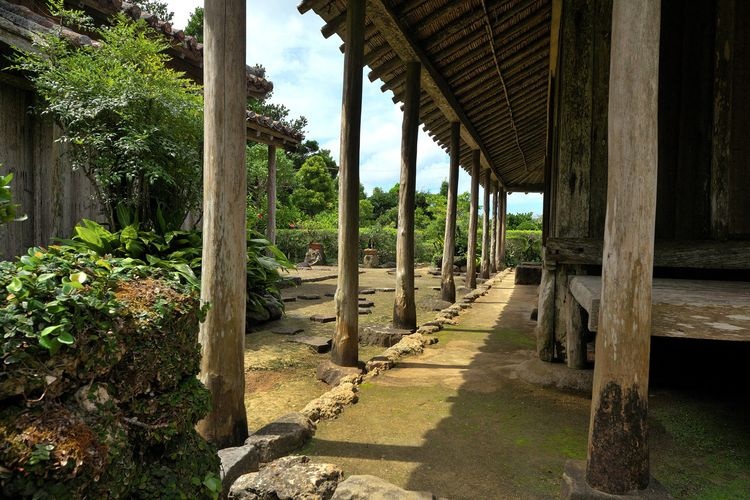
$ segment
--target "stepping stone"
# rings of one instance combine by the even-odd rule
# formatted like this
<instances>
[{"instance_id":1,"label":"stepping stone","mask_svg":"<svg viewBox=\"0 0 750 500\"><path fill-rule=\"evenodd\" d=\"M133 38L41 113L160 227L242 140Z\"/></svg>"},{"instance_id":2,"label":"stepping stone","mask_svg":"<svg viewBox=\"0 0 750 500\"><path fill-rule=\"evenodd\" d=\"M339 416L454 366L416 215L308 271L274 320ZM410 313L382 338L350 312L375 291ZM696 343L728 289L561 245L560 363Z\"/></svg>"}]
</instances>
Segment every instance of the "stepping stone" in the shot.
<instances>
[{"instance_id":1,"label":"stepping stone","mask_svg":"<svg viewBox=\"0 0 750 500\"><path fill-rule=\"evenodd\" d=\"M372 310L368 308L360 307L358 310L358 314L361 315L368 314L372 314Z\"/></svg>"},{"instance_id":2,"label":"stepping stone","mask_svg":"<svg viewBox=\"0 0 750 500\"><path fill-rule=\"evenodd\" d=\"M330 292L323 294L327 297L335 297L335 293Z\"/></svg>"},{"instance_id":3,"label":"stepping stone","mask_svg":"<svg viewBox=\"0 0 750 500\"><path fill-rule=\"evenodd\" d=\"M375 306L374 302L370 301L360 301L358 305L359 305L360 308L368 308L373 307Z\"/></svg>"},{"instance_id":4,"label":"stepping stone","mask_svg":"<svg viewBox=\"0 0 750 500\"><path fill-rule=\"evenodd\" d=\"M375 294L375 290L373 289L364 289L360 291L359 294L364 295L370 295Z\"/></svg>"},{"instance_id":5,"label":"stepping stone","mask_svg":"<svg viewBox=\"0 0 750 500\"><path fill-rule=\"evenodd\" d=\"M310 317L310 320L314 322L327 323L336 321L336 316L334 315L314 315Z\"/></svg>"},{"instance_id":6,"label":"stepping stone","mask_svg":"<svg viewBox=\"0 0 750 500\"><path fill-rule=\"evenodd\" d=\"M376 288L376 291L381 292L395 292L395 288L387 287L383 287L385 288Z\"/></svg>"},{"instance_id":7,"label":"stepping stone","mask_svg":"<svg viewBox=\"0 0 750 500\"><path fill-rule=\"evenodd\" d=\"M320 296L315 294L302 294L304 295L299 295L296 297L302 300L316 300L320 299Z\"/></svg>"},{"instance_id":8,"label":"stepping stone","mask_svg":"<svg viewBox=\"0 0 750 500\"><path fill-rule=\"evenodd\" d=\"M414 287L415 292L417 290L419 290L419 287Z\"/></svg>"},{"instance_id":9,"label":"stepping stone","mask_svg":"<svg viewBox=\"0 0 750 500\"><path fill-rule=\"evenodd\" d=\"M423 276L420 274L414 274L414 278L420 278Z\"/></svg>"},{"instance_id":10,"label":"stepping stone","mask_svg":"<svg viewBox=\"0 0 750 500\"><path fill-rule=\"evenodd\" d=\"M295 297L283 297L282 300L282 302L287 303L292 302L296 302L297 298Z\"/></svg>"},{"instance_id":11,"label":"stepping stone","mask_svg":"<svg viewBox=\"0 0 750 500\"><path fill-rule=\"evenodd\" d=\"M439 286L434 286L430 288L435 291L440 291L441 289L441 287Z\"/></svg>"},{"instance_id":12,"label":"stepping stone","mask_svg":"<svg viewBox=\"0 0 750 500\"><path fill-rule=\"evenodd\" d=\"M362 345L375 345L383 347L391 347L400 341L404 336L412 334L412 330L396 329L389 326L368 326L359 329L358 342Z\"/></svg>"},{"instance_id":13,"label":"stepping stone","mask_svg":"<svg viewBox=\"0 0 750 500\"><path fill-rule=\"evenodd\" d=\"M358 297L358 301L361 302L365 302L369 301L369 299L365 297Z\"/></svg>"},{"instance_id":14,"label":"stepping stone","mask_svg":"<svg viewBox=\"0 0 750 500\"><path fill-rule=\"evenodd\" d=\"M271 329L272 333L283 335L295 335L304 331L304 329L300 327L294 326L279 326Z\"/></svg>"},{"instance_id":15,"label":"stepping stone","mask_svg":"<svg viewBox=\"0 0 750 500\"><path fill-rule=\"evenodd\" d=\"M310 347L318 353L324 353L329 351L332 343L332 339L320 336L297 336L284 341L298 343L306 345Z\"/></svg>"}]
</instances>

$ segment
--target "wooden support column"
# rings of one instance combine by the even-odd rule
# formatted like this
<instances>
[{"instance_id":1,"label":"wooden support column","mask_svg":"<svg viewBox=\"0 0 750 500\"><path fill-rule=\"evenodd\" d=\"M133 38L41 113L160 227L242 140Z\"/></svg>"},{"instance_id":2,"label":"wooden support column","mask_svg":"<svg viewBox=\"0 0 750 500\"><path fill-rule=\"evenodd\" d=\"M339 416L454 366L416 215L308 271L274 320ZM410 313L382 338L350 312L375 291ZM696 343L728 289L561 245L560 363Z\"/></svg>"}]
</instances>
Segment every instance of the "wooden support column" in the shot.
<instances>
[{"instance_id":1,"label":"wooden support column","mask_svg":"<svg viewBox=\"0 0 750 500\"><path fill-rule=\"evenodd\" d=\"M332 362L341 366L356 366L358 361L358 272L359 250L359 166L362 88L362 75L364 44L365 0L348 0L346 27L346 38L341 126L339 181L338 283L335 298L337 318L331 353Z\"/></svg>"},{"instance_id":2,"label":"wooden support column","mask_svg":"<svg viewBox=\"0 0 750 500\"><path fill-rule=\"evenodd\" d=\"M205 9L204 82L205 86L204 141L204 180L203 251L201 289L201 303L211 305L205 320L200 326L199 336L202 352L200 380L211 392L212 410L196 427L204 438L221 448L242 445L248 434L245 401L244 344L246 301L246 126L245 121L246 99L246 8L244 0L216 0L207 3Z\"/></svg>"},{"instance_id":3,"label":"wooden support column","mask_svg":"<svg viewBox=\"0 0 750 500\"><path fill-rule=\"evenodd\" d=\"M498 217L498 195L497 186L495 181L490 180L489 184L492 196L492 206L490 228L490 244L489 267L489 272L492 274L497 272L497 255L498 241L497 237Z\"/></svg>"},{"instance_id":4,"label":"wooden support column","mask_svg":"<svg viewBox=\"0 0 750 500\"><path fill-rule=\"evenodd\" d=\"M441 285L441 298L446 301L451 302L455 302L456 295L453 268L455 245L457 194L458 174L460 150L460 122L451 122L450 149L450 159L449 180L443 254L442 262Z\"/></svg>"},{"instance_id":5,"label":"wooden support column","mask_svg":"<svg viewBox=\"0 0 750 500\"><path fill-rule=\"evenodd\" d=\"M502 187L498 184L497 188L499 193L499 198L497 218L498 222L496 229L497 234L496 238L498 243L496 249L497 253L496 257L497 271L502 271L505 267L504 263L505 253L505 225L507 210L507 194Z\"/></svg>"},{"instance_id":6,"label":"wooden support column","mask_svg":"<svg viewBox=\"0 0 750 500\"><path fill-rule=\"evenodd\" d=\"M480 150L473 150L472 155L471 178L470 205L470 216L468 234L467 263L466 280L466 287L472 289L476 289L476 259L477 237L478 207L478 197L480 170L481 169L480 160Z\"/></svg>"},{"instance_id":7,"label":"wooden support column","mask_svg":"<svg viewBox=\"0 0 750 500\"><path fill-rule=\"evenodd\" d=\"M555 328L555 316L556 310L555 306L556 270L554 264L550 262L545 257L543 266L541 281L539 290L538 313L536 332L536 338L537 352L539 357L542 361L551 362L555 356L555 340L554 336Z\"/></svg>"},{"instance_id":8,"label":"wooden support column","mask_svg":"<svg viewBox=\"0 0 750 500\"><path fill-rule=\"evenodd\" d=\"M488 279L490 275L490 235L491 231L490 222L490 213L491 209L490 204L490 188L491 182L489 178L489 171L487 171L487 175L484 182L483 203L483 230L482 241L481 264L481 277L484 279Z\"/></svg>"},{"instance_id":9,"label":"wooden support column","mask_svg":"<svg viewBox=\"0 0 750 500\"><path fill-rule=\"evenodd\" d=\"M612 17L612 43L608 126L609 138L607 203L602 272L602 292L593 387L586 480L590 486L613 495L646 488L650 480L647 419L651 318L651 302L658 152L658 129L657 125L660 21L661 2L646 0L615 0Z\"/></svg>"},{"instance_id":10,"label":"wooden support column","mask_svg":"<svg viewBox=\"0 0 750 500\"><path fill-rule=\"evenodd\" d=\"M277 186L276 157L276 145L268 145L268 166L267 189L267 203L268 219L266 233L267 238L272 244L276 244L276 212Z\"/></svg>"},{"instance_id":11,"label":"wooden support column","mask_svg":"<svg viewBox=\"0 0 750 500\"><path fill-rule=\"evenodd\" d=\"M393 318L394 327L402 329L415 330L417 326L415 294L414 289L414 231L417 151L419 119L420 83L421 66L420 62L407 62L406 67L406 87L404 103L404 113L402 127L401 164L399 198L398 229L396 249L396 285Z\"/></svg>"}]
</instances>

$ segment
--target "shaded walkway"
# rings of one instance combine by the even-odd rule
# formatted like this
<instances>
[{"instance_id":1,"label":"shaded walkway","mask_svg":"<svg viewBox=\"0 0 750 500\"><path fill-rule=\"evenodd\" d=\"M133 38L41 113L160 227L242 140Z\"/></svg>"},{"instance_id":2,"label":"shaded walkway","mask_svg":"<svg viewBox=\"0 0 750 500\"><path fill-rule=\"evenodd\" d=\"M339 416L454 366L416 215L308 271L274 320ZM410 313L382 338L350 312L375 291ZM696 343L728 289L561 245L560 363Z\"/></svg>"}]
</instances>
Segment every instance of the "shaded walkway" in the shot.
<instances>
[{"instance_id":1,"label":"shaded walkway","mask_svg":"<svg viewBox=\"0 0 750 500\"><path fill-rule=\"evenodd\" d=\"M531 358L535 342L533 334L534 323L528 319L535 300L535 286L513 286L513 276L509 275L459 317L459 324L439 333L440 342L420 356L410 358L362 387L360 403L346 410L338 420L320 423L316 437L304 452L339 465L349 474L373 474L412 490L427 490L447 498L519 498L557 496L564 460L585 457L589 401L582 397L541 389L516 380L514 369L518 364Z\"/></svg>"}]
</instances>

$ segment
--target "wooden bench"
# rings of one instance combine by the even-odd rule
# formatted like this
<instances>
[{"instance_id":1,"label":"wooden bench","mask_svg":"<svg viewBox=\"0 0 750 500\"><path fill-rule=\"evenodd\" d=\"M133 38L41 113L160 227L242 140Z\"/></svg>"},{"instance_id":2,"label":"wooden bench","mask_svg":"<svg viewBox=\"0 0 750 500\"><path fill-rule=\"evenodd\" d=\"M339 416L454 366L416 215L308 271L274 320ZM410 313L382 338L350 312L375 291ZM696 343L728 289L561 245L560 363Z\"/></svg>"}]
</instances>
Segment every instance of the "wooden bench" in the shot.
<instances>
[{"instance_id":1,"label":"wooden bench","mask_svg":"<svg viewBox=\"0 0 750 500\"><path fill-rule=\"evenodd\" d=\"M738 282L668 279L654 279L652 290L652 336L739 341L750 341L750 282ZM575 276L568 281L571 293L581 307L588 312L588 330L597 331L601 291L601 276Z\"/></svg>"}]
</instances>

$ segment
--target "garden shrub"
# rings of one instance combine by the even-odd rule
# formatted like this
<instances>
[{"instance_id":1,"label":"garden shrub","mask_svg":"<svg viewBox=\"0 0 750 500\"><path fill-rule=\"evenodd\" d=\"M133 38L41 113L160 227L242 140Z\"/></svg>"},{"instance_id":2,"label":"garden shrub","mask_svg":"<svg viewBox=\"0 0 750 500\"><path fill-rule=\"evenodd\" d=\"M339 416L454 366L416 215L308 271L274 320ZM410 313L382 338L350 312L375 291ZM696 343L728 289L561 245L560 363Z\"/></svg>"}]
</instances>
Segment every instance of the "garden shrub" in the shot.
<instances>
[{"instance_id":1,"label":"garden shrub","mask_svg":"<svg viewBox=\"0 0 750 500\"><path fill-rule=\"evenodd\" d=\"M505 247L505 266L516 266L523 262L541 262L542 232L537 230L526 231L524 230L506 230Z\"/></svg>"},{"instance_id":2,"label":"garden shrub","mask_svg":"<svg viewBox=\"0 0 750 500\"><path fill-rule=\"evenodd\" d=\"M197 435L193 426L209 411L209 393L197 379L200 351L197 332L201 311L196 287L167 267L153 267L130 257L120 257L69 246L53 246L48 249L34 248L16 261L0 263L0 288L7 294L0 306L0 436L0 496L46 498L154 498L161 497L215 498L220 488L217 475L219 465L215 450Z\"/></svg>"},{"instance_id":3,"label":"garden shrub","mask_svg":"<svg viewBox=\"0 0 750 500\"><path fill-rule=\"evenodd\" d=\"M20 207L12 201L12 194L10 184L14 174L8 174L4 176L0 176L0 226L9 222L25 220L27 216L19 216L17 213Z\"/></svg>"}]
</instances>

